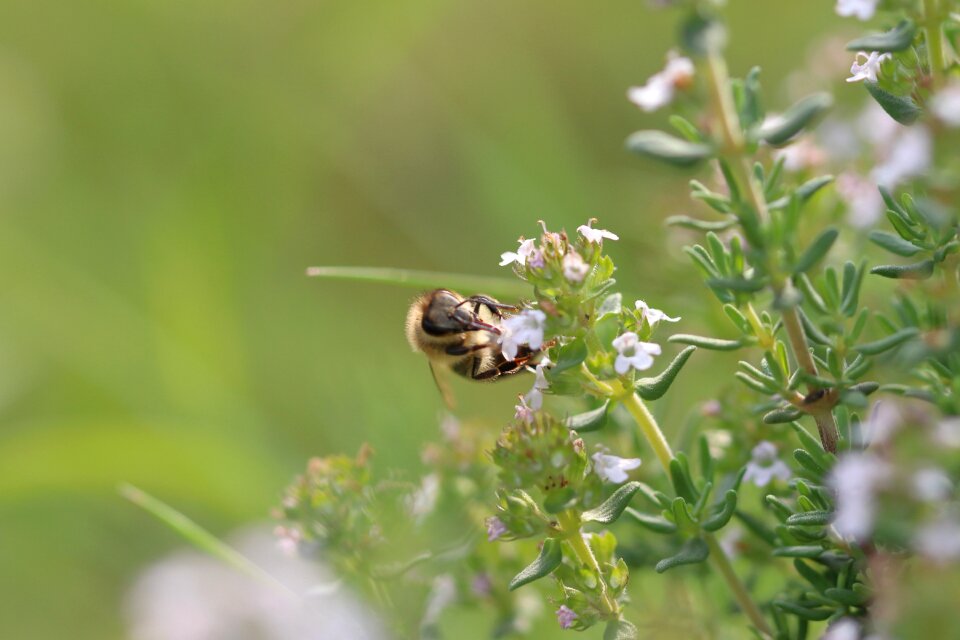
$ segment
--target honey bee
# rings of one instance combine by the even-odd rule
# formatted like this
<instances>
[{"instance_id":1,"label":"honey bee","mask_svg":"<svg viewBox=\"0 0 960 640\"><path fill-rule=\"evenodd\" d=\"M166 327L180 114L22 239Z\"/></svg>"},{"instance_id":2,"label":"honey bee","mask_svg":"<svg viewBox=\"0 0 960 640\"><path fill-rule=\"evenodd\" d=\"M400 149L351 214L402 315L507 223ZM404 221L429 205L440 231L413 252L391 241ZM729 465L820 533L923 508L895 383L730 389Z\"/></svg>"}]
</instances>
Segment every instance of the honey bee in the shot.
<instances>
[{"instance_id":1,"label":"honey bee","mask_svg":"<svg viewBox=\"0 0 960 640\"><path fill-rule=\"evenodd\" d=\"M466 297L447 289L437 289L419 296L411 305L406 318L406 334L411 347L427 356L436 383L449 407L453 405L451 394L438 375L439 371L449 370L467 379L482 381L494 381L521 371L542 351L520 346L516 357L510 360L505 357L499 344L500 324L505 312L517 311L517 307L505 304L483 294Z\"/></svg>"}]
</instances>

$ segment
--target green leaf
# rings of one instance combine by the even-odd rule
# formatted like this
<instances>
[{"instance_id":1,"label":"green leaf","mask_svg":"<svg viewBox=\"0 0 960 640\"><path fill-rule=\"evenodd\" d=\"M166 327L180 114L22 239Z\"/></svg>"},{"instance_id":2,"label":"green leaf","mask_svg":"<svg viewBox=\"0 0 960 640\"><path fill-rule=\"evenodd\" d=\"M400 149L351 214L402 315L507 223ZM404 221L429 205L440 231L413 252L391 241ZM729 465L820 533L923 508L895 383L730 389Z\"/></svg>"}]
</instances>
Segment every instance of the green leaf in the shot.
<instances>
[{"instance_id":1,"label":"green leaf","mask_svg":"<svg viewBox=\"0 0 960 640\"><path fill-rule=\"evenodd\" d=\"M815 460L811 454L804 449L796 449L793 454L796 461L816 479L820 481L826 473L826 470Z\"/></svg>"},{"instance_id":2,"label":"green leaf","mask_svg":"<svg viewBox=\"0 0 960 640\"><path fill-rule=\"evenodd\" d=\"M713 156L713 149L709 146L680 139L660 131L651 130L637 131L628 137L626 143L627 149L634 153L652 158L679 167L692 167Z\"/></svg>"},{"instance_id":3,"label":"green leaf","mask_svg":"<svg viewBox=\"0 0 960 640\"><path fill-rule=\"evenodd\" d=\"M846 46L847 51L894 52L905 50L912 44L916 31L916 26L911 20L903 20L895 27L887 32L868 35L849 42Z\"/></svg>"},{"instance_id":4,"label":"green leaf","mask_svg":"<svg viewBox=\"0 0 960 640\"><path fill-rule=\"evenodd\" d=\"M609 524L617 520L629 504L632 498L640 488L640 483L633 481L625 484L620 487L608 498L600 505L594 509L584 512L581 517L584 522L598 522L604 524Z\"/></svg>"},{"instance_id":5,"label":"green leaf","mask_svg":"<svg viewBox=\"0 0 960 640\"><path fill-rule=\"evenodd\" d=\"M823 554L824 549L818 545L803 545L799 546L790 546L775 548L771 555L781 557L806 558L816 558Z\"/></svg>"},{"instance_id":6,"label":"green leaf","mask_svg":"<svg viewBox=\"0 0 960 640\"><path fill-rule=\"evenodd\" d=\"M677 114L672 114L667 121L682 135L688 140L692 142L704 142L704 136L696 126L688 120Z\"/></svg>"},{"instance_id":7,"label":"green leaf","mask_svg":"<svg viewBox=\"0 0 960 640\"><path fill-rule=\"evenodd\" d=\"M804 332L811 341L821 345L831 345L832 343L828 336L827 336L812 322L803 310L798 308L797 310Z\"/></svg>"},{"instance_id":8,"label":"green leaf","mask_svg":"<svg viewBox=\"0 0 960 640\"><path fill-rule=\"evenodd\" d=\"M757 278L747 279L739 277L730 277L728 278L710 278L706 280L706 284L713 289L725 289L738 292L751 293L762 290L766 285L766 280L762 278Z\"/></svg>"},{"instance_id":9,"label":"green leaf","mask_svg":"<svg viewBox=\"0 0 960 640\"><path fill-rule=\"evenodd\" d=\"M596 431L601 429L605 426L607 418L609 405L609 400L601 406L595 409L582 413L567 417L564 421L565 426L572 430L582 433Z\"/></svg>"},{"instance_id":10,"label":"green leaf","mask_svg":"<svg viewBox=\"0 0 960 640\"><path fill-rule=\"evenodd\" d=\"M726 340L686 334L674 334L668 338L668 342L687 344L712 350L725 351L730 351L738 349L745 345L741 341L735 340Z\"/></svg>"},{"instance_id":11,"label":"green leaf","mask_svg":"<svg viewBox=\"0 0 960 640\"><path fill-rule=\"evenodd\" d=\"M865 396L869 396L880 388L879 383L871 381L866 381L850 386L848 391L859 393Z\"/></svg>"},{"instance_id":12,"label":"green leaf","mask_svg":"<svg viewBox=\"0 0 960 640\"><path fill-rule=\"evenodd\" d=\"M766 424L779 424L788 423L799 419L803 414L803 412L791 406L786 406L770 411L763 416L762 421Z\"/></svg>"},{"instance_id":13,"label":"green leaf","mask_svg":"<svg viewBox=\"0 0 960 640\"><path fill-rule=\"evenodd\" d=\"M196 547L201 550L259 581L299 600L299 596L266 571L189 518L172 507L132 485L124 483L118 487L119 493L127 500L151 514Z\"/></svg>"},{"instance_id":14,"label":"green leaf","mask_svg":"<svg viewBox=\"0 0 960 640\"><path fill-rule=\"evenodd\" d=\"M868 236L869 240L890 252L903 257L910 257L921 251L921 248L895 234L879 230L871 230Z\"/></svg>"},{"instance_id":15,"label":"green leaf","mask_svg":"<svg viewBox=\"0 0 960 640\"><path fill-rule=\"evenodd\" d=\"M833 104L832 96L827 93L816 93L802 99L790 107L781 116L770 118L757 129L757 137L771 145L776 146L783 145L800 132L812 126Z\"/></svg>"},{"instance_id":16,"label":"green leaf","mask_svg":"<svg viewBox=\"0 0 960 640\"><path fill-rule=\"evenodd\" d=\"M605 298L599 307L596 312L595 319L599 320L608 315L620 315L622 308L622 294L618 292L610 295Z\"/></svg>"},{"instance_id":17,"label":"green leaf","mask_svg":"<svg viewBox=\"0 0 960 640\"><path fill-rule=\"evenodd\" d=\"M604 629L603 640L635 640L638 636L638 631L635 625L628 621L623 619L609 621Z\"/></svg>"},{"instance_id":18,"label":"green leaf","mask_svg":"<svg viewBox=\"0 0 960 640\"><path fill-rule=\"evenodd\" d=\"M864 605L869 599L866 595L859 594L852 590L839 588L829 588L824 591L824 596L844 605L854 607Z\"/></svg>"},{"instance_id":19,"label":"green leaf","mask_svg":"<svg viewBox=\"0 0 960 640\"><path fill-rule=\"evenodd\" d=\"M824 525L829 524L833 512L819 510L806 512L796 513L788 517L786 523L789 525Z\"/></svg>"},{"instance_id":20,"label":"green leaf","mask_svg":"<svg viewBox=\"0 0 960 640\"><path fill-rule=\"evenodd\" d=\"M921 280L929 278L933 274L934 262L931 258L920 262L904 265L882 265L871 268L870 273L888 278L897 279L904 279Z\"/></svg>"},{"instance_id":21,"label":"green leaf","mask_svg":"<svg viewBox=\"0 0 960 640\"><path fill-rule=\"evenodd\" d=\"M839 235L839 230L832 227L824 231L817 237L800 257L795 264L793 269L794 273L806 272L824 257L831 247Z\"/></svg>"},{"instance_id":22,"label":"green leaf","mask_svg":"<svg viewBox=\"0 0 960 640\"><path fill-rule=\"evenodd\" d=\"M868 81L864 81L864 85L869 93L890 117L902 124L907 125L911 124L917 120L923 112L911 98L903 96L898 96L881 89L877 83Z\"/></svg>"},{"instance_id":23,"label":"green leaf","mask_svg":"<svg viewBox=\"0 0 960 640\"><path fill-rule=\"evenodd\" d=\"M311 277L388 284L421 289L448 288L458 290L463 293L471 293L482 292L493 295L500 295L511 298L518 298L531 295L530 285L518 280L503 278L478 276L463 274L423 271L393 268L319 266L307 268L306 274Z\"/></svg>"},{"instance_id":24,"label":"green leaf","mask_svg":"<svg viewBox=\"0 0 960 640\"><path fill-rule=\"evenodd\" d=\"M789 601L781 600L774 600L772 603L775 607L799 617L805 620L820 621L828 619L834 612L830 609L811 609Z\"/></svg>"},{"instance_id":25,"label":"green leaf","mask_svg":"<svg viewBox=\"0 0 960 640\"><path fill-rule=\"evenodd\" d=\"M721 508L718 512L702 521L701 526L704 530L712 532L719 530L727 524L735 512L738 499L737 492L731 489L727 491L724 497Z\"/></svg>"},{"instance_id":26,"label":"green leaf","mask_svg":"<svg viewBox=\"0 0 960 640\"><path fill-rule=\"evenodd\" d=\"M721 221L705 221L683 215L677 215L666 218L665 223L669 226L675 226L692 229L700 231L721 231L734 227L738 222L736 218L731 218Z\"/></svg>"},{"instance_id":27,"label":"green leaf","mask_svg":"<svg viewBox=\"0 0 960 640\"><path fill-rule=\"evenodd\" d=\"M700 563L705 561L708 557L709 553L709 549L706 543L700 538L690 538L681 548L678 553L673 556L664 559L658 562L655 568L657 573L662 573L678 566Z\"/></svg>"},{"instance_id":28,"label":"green leaf","mask_svg":"<svg viewBox=\"0 0 960 640\"><path fill-rule=\"evenodd\" d=\"M672 483L678 495L691 503L696 502L698 495L695 489L690 476L689 471L679 458L672 458L669 464L669 472Z\"/></svg>"},{"instance_id":29,"label":"green leaf","mask_svg":"<svg viewBox=\"0 0 960 640\"><path fill-rule=\"evenodd\" d=\"M547 538L544 542L538 558L516 575L509 584L508 590L512 591L522 586L546 576L553 572L562 562L562 552L560 540L553 538Z\"/></svg>"},{"instance_id":30,"label":"green leaf","mask_svg":"<svg viewBox=\"0 0 960 640\"><path fill-rule=\"evenodd\" d=\"M915 327L907 327L881 339L871 342L858 345L852 348L855 351L867 355L876 355L894 348L919 334L919 329Z\"/></svg>"},{"instance_id":31,"label":"green leaf","mask_svg":"<svg viewBox=\"0 0 960 640\"><path fill-rule=\"evenodd\" d=\"M651 401L658 399L663 396L673 383L678 374L694 351L696 350L696 346L688 346L675 357L663 372L654 377L639 379L635 385L637 393L645 400Z\"/></svg>"},{"instance_id":32,"label":"green leaf","mask_svg":"<svg viewBox=\"0 0 960 640\"><path fill-rule=\"evenodd\" d=\"M678 530L677 525L662 517L646 514L629 507L626 510L626 514L636 520L638 524L656 533L663 534L673 534Z\"/></svg>"},{"instance_id":33,"label":"green leaf","mask_svg":"<svg viewBox=\"0 0 960 640\"><path fill-rule=\"evenodd\" d=\"M822 591L832 586L830 582L821 574L801 559L794 559L794 565L799 574L818 590Z\"/></svg>"},{"instance_id":34,"label":"green leaf","mask_svg":"<svg viewBox=\"0 0 960 640\"><path fill-rule=\"evenodd\" d=\"M558 375L562 372L579 366L586 358L588 354L587 346L584 338L577 338L560 348L558 355L557 363L548 370L548 377L552 378Z\"/></svg>"}]
</instances>

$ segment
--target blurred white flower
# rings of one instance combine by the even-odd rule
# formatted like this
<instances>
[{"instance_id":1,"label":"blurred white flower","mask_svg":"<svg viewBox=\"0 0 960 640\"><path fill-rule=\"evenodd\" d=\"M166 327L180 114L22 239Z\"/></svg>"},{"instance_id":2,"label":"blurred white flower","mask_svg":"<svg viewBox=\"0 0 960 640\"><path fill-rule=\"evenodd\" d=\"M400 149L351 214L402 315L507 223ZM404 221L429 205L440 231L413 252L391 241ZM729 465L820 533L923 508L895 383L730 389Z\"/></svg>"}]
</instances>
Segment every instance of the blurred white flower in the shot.
<instances>
[{"instance_id":1,"label":"blurred white flower","mask_svg":"<svg viewBox=\"0 0 960 640\"><path fill-rule=\"evenodd\" d=\"M515 407L515 412L514 419L525 422L529 424L533 422L535 409L527 404L526 398L522 395L518 395L519 402Z\"/></svg>"},{"instance_id":2,"label":"blurred white flower","mask_svg":"<svg viewBox=\"0 0 960 640\"><path fill-rule=\"evenodd\" d=\"M428 595L425 609L421 624L422 627L427 627L435 625L438 621L441 614L444 610L456 601L457 595L456 583L453 576L449 574L443 574L435 577L431 585L431 589Z\"/></svg>"},{"instance_id":3,"label":"blurred white flower","mask_svg":"<svg viewBox=\"0 0 960 640\"><path fill-rule=\"evenodd\" d=\"M580 225L576 230L589 242L597 244L602 244L603 237L613 240L619 240L619 237L615 234L609 231L602 229L593 229L592 224L597 220L593 218L589 220L587 225Z\"/></svg>"},{"instance_id":4,"label":"blurred white flower","mask_svg":"<svg viewBox=\"0 0 960 640\"><path fill-rule=\"evenodd\" d=\"M178 551L149 567L139 575L126 597L127 636L133 640L302 640L324 638L379 639L389 636L374 613L342 587L332 574L316 562L284 556L267 530L257 530L240 534L232 543L240 552L263 568L290 591L251 578L218 560L195 551Z\"/></svg>"},{"instance_id":5,"label":"blurred white flower","mask_svg":"<svg viewBox=\"0 0 960 640\"><path fill-rule=\"evenodd\" d=\"M936 563L941 564L960 560L960 522L953 518L946 516L942 516L935 521L920 528L914 536L914 546L918 552Z\"/></svg>"},{"instance_id":6,"label":"blurred white flower","mask_svg":"<svg viewBox=\"0 0 960 640\"><path fill-rule=\"evenodd\" d=\"M863 21L869 20L875 13L878 0L837 0L835 10L838 15L845 17L855 17Z\"/></svg>"},{"instance_id":7,"label":"blurred white flower","mask_svg":"<svg viewBox=\"0 0 960 640\"><path fill-rule=\"evenodd\" d=\"M553 364L545 357L536 367L534 371L535 375L535 379L533 387L525 396L526 403L534 411L542 408L543 398L542 391L549 387L549 383L545 377L545 368Z\"/></svg>"},{"instance_id":8,"label":"blurred white flower","mask_svg":"<svg viewBox=\"0 0 960 640\"><path fill-rule=\"evenodd\" d=\"M565 605L562 605L555 611L559 625L563 629L568 629L572 626L574 622L579 616L572 610Z\"/></svg>"},{"instance_id":9,"label":"blurred white flower","mask_svg":"<svg viewBox=\"0 0 960 640\"><path fill-rule=\"evenodd\" d=\"M582 282L589 272L590 267L582 258L579 254L574 251L569 251L564 257L562 261L563 271L564 277L569 281L575 283Z\"/></svg>"},{"instance_id":10,"label":"blurred white flower","mask_svg":"<svg viewBox=\"0 0 960 640\"><path fill-rule=\"evenodd\" d=\"M537 251L535 245L535 239L519 240L520 246L516 252L505 252L501 254L501 259L500 266L505 266L514 263L516 263L522 266L526 264L528 258L532 256Z\"/></svg>"},{"instance_id":11,"label":"blurred white flower","mask_svg":"<svg viewBox=\"0 0 960 640\"><path fill-rule=\"evenodd\" d=\"M747 465L744 480L752 482L759 487L763 487L776 477L784 481L789 480L792 475L790 468L777 455L777 448L772 442L762 441L753 448L751 455L751 460Z\"/></svg>"},{"instance_id":12,"label":"blurred white flower","mask_svg":"<svg viewBox=\"0 0 960 640\"><path fill-rule=\"evenodd\" d=\"M847 82L853 82L864 81L877 82L881 64L886 60L893 57L890 53L880 53L875 51L868 54L862 51L857 53L850 69L851 77L847 78Z\"/></svg>"},{"instance_id":13,"label":"blurred white flower","mask_svg":"<svg viewBox=\"0 0 960 640\"><path fill-rule=\"evenodd\" d=\"M507 533L507 529L504 523L496 516L493 516L486 519L485 523L487 528L488 541L492 542L500 538L503 534Z\"/></svg>"},{"instance_id":14,"label":"blurred white flower","mask_svg":"<svg viewBox=\"0 0 960 640\"><path fill-rule=\"evenodd\" d=\"M808 136L801 138L796 142L775 152L774 157L783 160L785 170L789 172L798 172L823 166L827 159L827 153Z\"/></svg>"},{"instance_id":15,"label":"blurred white flower","mask_svg":"<svg viewBox=\"0 0 960 640\"><path fill-rule=\"evenodd\" d=\"M635 304L635 308L641 312L641 317L646 319L650 325L654 325L660 321L677 322L682 318L679 317L673 318L667 315L661 310L649 307L645 301L641 300L636 300Z\"/></svg>"},{"instance_id":16,"label":"blurred white flower","mask_svg":"<svg viewBox=\"0 0 960 640\"><path fill-rule=\"evenodd\" d=\"M648 369L652 366L654 361L653 356L661 354L661 347L657 344L640 341L636 333L632 332L627 332L612 341L612 345L618 353L614 366L617 373L621 375L626 374L631 368L639 371Z\"/></svg>"},{"instance_id":17,"label":"blurred white flower","mask_svg":"<svg viewBox=\"0 0 960 640\"><path fill-rule=\"evenodd\" d=\"M409 510L412 516L417 519L421 519L430 514L434 510L439 495L440 485L440 479L437 473L432 473L424 476L419 487L409 498L408 505Z\"/></svg>"},{"instance_id":18,"label":"blurred white flower","mask_svg":"<svg viewBox=\"0 0 960 640\"><path fill-rule=\"evenodd\" d=\"M607 454L604 449L595 453L591 456L594 466L594 470L602 480L617 484L625 482L628 478L627 471L638 468L641 464L640 458L622 458Z\"/></svg>"},{"instance_id":19,"label":"blurred white flower","mask_svg":"<svg viewBox=\"0 0 960 640\"><path fill-rule=\"evenodd\" d=\"M302 533L299 528L293 526L289 527L281 526L277 526L274 530L274 535L277 539L277 547L287 556L293 556L297 553L302 537Z\"/></svg>"},{"instance_id":20,"label":"blurred white flower","mask_svg":"<svg viewBox=\"0 0 960 640\"><path fill-rule=\"evenodd\" d=\"M905 180L925 173L930 165L932 150L932 138L928 129L919 124L914 126L901 128L895 139L890 143L885 156L874 168L871 172L871 177L877 184L891 189Z\"/></svg>"},{"instance_id":21,"label":"blurred white flower","mask_svg":"<svg viewBox=\"0 0 960 640\"><path fill-rule=\"evenodd\" d=\"M733 559L740 555L740 545L743 539L744 530L735 525L724 528L724 532L719 539L719 545L727 557Z\"/></svg>"},{"instance_id":22,"label":"blurred white flower","mask_svg":"<svg viewBox=\"0 0 960 640\"><path fill-rule=\"evenodd\" d=\"M876 184L852 172L844 172L837 177L836 184L836 191L846 204L848 209L848 220L852 226L859 228L867 228L873 226L881 217L885 210L885 204Z\"/></svg>"},{"instance_id":23,"label":"blurred white flower","mask_svg":"<svg viewBox=\"0 0 960 640\"><path fill-rule=\"evenodd\" d=\"M930 101L931 109L935 116L940 119L943 123L951 127L960 127L960 81L953 81L934 95Z\"/></svg>"},{"instance_id":24,"label":"blurred white flower","mask_svg":"<svg viewBox=\"0 0 960 640\"><path fill-rule=\"evenodd\" d=\"M911 478L912 492L917 499L926 502L938 502L947 500L953 493L953 483L947 474L941 469L934 467L924 467L914 472Z\"/></svg>"},{"instance_id":25,"label":"blurred white flower","mask_svg":"<svg viewBox=\"0 0 960 640\"><path fill-rule=\"evenodd\" d=\"M677 89L686 87L691 84L694 72L694 65L690 59L678 56L673 52L669 52L665 69L650 77L644 86L629 88L627 94L629 100L645 111L651 112L669 104L673 99Z\"/></svg>"},{"instance_id":26,"label":"blurred white flower","mask_svg":"<svg viewBox=\"0 0 960 640\"><path fill-rule=\"evenodd\" d=\"M887 443L903 423L903 416L897 403L892 401L876 401L873 406L865 424L865 432L866 442L875 445Z\"/></svg>"},{"instance_id":27,"label":"blurred white flower","mask_svg":"<svg viewBox=\"0 0 960 640\"><path fill-rule=\"evenodd\" d=\"M869 453L850 453L841 457L832 470L828 482L836 490L836 514L833 526L841 536L854 538L859 541L866 539L872 533L876 506L876 493L888 483L892 475L892 471L888 463Z\"/></svg>"},{"instance_id":28,"label":"blurred white flower","mask_svg":"<svg viewBox=\"0 0 960 640\"><path fill-rule=\"evenodd\" d=\"M507 359L512 360L516 358L519 346L526 344L532 349L539 349L543 343L543 336L546 317L543 311L532 309L527 309L517 314L504 318L500 325L501 333L499 340L504 354Z\"/></svg>"},{"instance_id":29,"label":"blurred white flower","mask_svg":"<svg viewBox=\"0 0 960 640\"><path fill-rule=\"evenodd\" d=\"M938 445L953 449L960 448L960 418L952 417L954 418L946 418L938 422L933 429L932 440Z\"/></svg>"},{"instance_id":30,"label":"blurred white flower","mask_svg":"<svg viewBox=\"0 0 960 640\"><path fill-rule=\"evenodd\" d=\"M854 618L842 618L829 626L825 633L821 636L821 640L858 640L860 636L860 625Z\"/></svg>"}]
</instances>

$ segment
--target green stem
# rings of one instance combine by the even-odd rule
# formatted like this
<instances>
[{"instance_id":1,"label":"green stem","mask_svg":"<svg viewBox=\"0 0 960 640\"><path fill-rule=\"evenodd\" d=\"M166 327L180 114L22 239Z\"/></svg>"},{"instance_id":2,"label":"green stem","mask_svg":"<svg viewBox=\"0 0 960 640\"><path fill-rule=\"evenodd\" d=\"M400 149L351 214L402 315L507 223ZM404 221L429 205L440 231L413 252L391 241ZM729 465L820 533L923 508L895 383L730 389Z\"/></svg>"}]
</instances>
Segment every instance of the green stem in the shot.
<instances>
[{"instance_id":1,"label":"green stem","mask_svg":"<svg viewBox=\"0 0 960 640\"><path fill-rule=\"evenodd\" d=\"M937 0L923 0L925 32L930 70L934 89L941 87L944 80L944 56L941 29L941 18Z\"/></svg>"},{"instance_id":2,"label":"green stem","mask_svg":"<svg viewBox=\"0 0 960 640\"><path fill-rule=\"evenodd\" d=\"M753 623L757 630L767 637L773 637L773 631L769 626L758 606L754 602L749 593L734 571L729 559L712 533L704 533L703 537L710 552L708 557L712 565L724 578L733 595L743 612Z\"/></svg>"},{"instance_id":3,"label":"green stem","mask_svg":"<svg viewBox=\"0 0 960 640\"><path fill-rule=\"evenodd\" d=\"M702 532L702 536L710 551L709 559L716 570L720 573L740 607L759 631L766 636L772 637L773 633L758 607L753 601L745 587L734 571L726 554L711 532ZM620 398L635 419L642 432L655 452L665 472L669 474L670 463L673 458L672 451L657 422L638 395L630 394Z\"/></svg>"},{"instance_id":4,"label":"green stem","mask_svg":"<svg viewBox=\"0 0 960 640\"><path fill-rule=\"evenodd\" d=\"M614 618L619 617L619 608L616 602L611 598L601 569L592 550L584 539L580 527L580 516L575 512L568 509L558 514L558 520L565 535L565 539L569 543L580 562L594 571L600 584L600 594L605 613Z\"/></svg>"},{"instance_id":5,"label":"green stem","mask_svg":"<svg viewBox=\"0 0 960 640\"><path fill-rule=\"evenodd\" d=\"M708 78L723 140L723 155L727 157L737 185L746 190L750 202L762 224L770 220L770 216L766 200L758 183L752 174L748 160L744 153L743 139L735 109L724 59L717 52L707 55L708 69ZM797 364L811 375L817 375L817 370L795 309L791 307L782 312L783 322L788 334L790 346ZM838 431L831 409L825 408L811 412L817 424L822 445L826 451L833 453L837 451ZM774 292L778 297L782 294L785 284L774 284ZM927 3L935 5L935 0L923 0Z\"/></svg>"}]
</instances>

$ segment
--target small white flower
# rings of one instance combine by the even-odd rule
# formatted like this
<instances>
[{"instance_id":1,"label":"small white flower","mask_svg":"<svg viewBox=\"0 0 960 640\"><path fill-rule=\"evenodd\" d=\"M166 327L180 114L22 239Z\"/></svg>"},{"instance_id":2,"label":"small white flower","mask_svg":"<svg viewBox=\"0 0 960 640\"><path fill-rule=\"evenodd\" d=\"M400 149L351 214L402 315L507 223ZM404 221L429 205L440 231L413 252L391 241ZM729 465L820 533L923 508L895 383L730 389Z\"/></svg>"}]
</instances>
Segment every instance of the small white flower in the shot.
<instances>
[{"instance_id":1,"label":"small white flower","mask_svg":"<svg viewBox=\"0 0 960 640\"><path fill-rule=\"evenodd\" d=\"M902 128L887 150L888 152L882 162L878 163L871 172L871 178L878 184L891 189L905 180L925 173L930 165L932 150L932 138L930 132L925 127L918 125L910 128Z\"/></svg>"},{"instance_id":2,"label":"small white flower","mask_svg":"<svg viewBox=\"0 0 960 640\"><path fill-rule=\"evenodd\" d=\"M577 252L571 251L564 256L562 263L564 276L569 281L575 283L582 282L585 277L589 273L590 267Z\"/></svg>"},{"instance_id":3,"label":"small white flower","mask_svg":"<svg viewBox=\"0 0 960 640\"><path fill-rule=\"evenodd\" d=\"M830 625L820 640L859 640L860 625L852 618L843 618Z\"/></svg>"},{"instance_id":4,"label":"small white flower","mask_svg":"<svg viewBox=\"0 0 960 640\"><path fill-rule=\"evenodd\" d=\"M496 516L493 516L486 519L485 523L487 528L488 541L492 542L504 535L508 530L504 523Z\"/></svg>"},{"instance_id":5,"label":"small white flower","mask_svg":"<svg viewBox=\"0 0 960 640\"><path fill-rule=\"evenodd\" d=\"M932 112L945 124L951 127L960 127L960 81L953 81L934 95L930 102Z\"/></svg>"},{"instance_id":6,"label":"small white flower","mask_svg":"<svg viewBox=\"0 0 960 640\"><path fill-rule=\"evenodd\" d=\"M534 418L535 409L527 404L526 398L522 395L518 396L519 401L515 408L515 412L514 419L525 422L529 424L533 422Z\"/></svg>"},{"instance_id":7,"label":"small white flower","mask_svg":"<svg viewBox=\"0 0 960 640\"><path fill-rule=\"evenodd\" d=\"M808 137L803 137L796 142L775 152L775 159L783 159L783 168L789 172L797 172L822 166L827 161L827 153Z\"/></svg>"},{"instance_id":8,"label":"small white flower","mask_svg":"<svg viewBox=\"0 0 960 640\"><path fill-rule=\"evenodd\" d=\"M751 460L747 465L744 480L752 482L759 487L763 487L770 483L775 477L785 481L790 479L792 472L785 462L777 457L777 448L773 443L762 441L752 449Z\"/></svg>"},{"instance_id":9,"label":"small white flower","mask_svg":"<svg viewBox=\"0 0 960 640\"><path fill-rule=\"evenodd\" d=\"M532 268L543 268L545 263L544 260L544 255L542 249L536 249L532 252L531 252L527 259L527 265Z\"/></svg>"},{"instance_id":10,"label":"small white flower","mask_svg":"<svg viewBox=\"0 0 960 640\"><path fill-rule=\"evenodd\" d=\"M862 21L870 20L875 13L878 0L837 0L835 11L840 16L847 17L854 16Z\"/></svg>"},{"instance_id":11,"label":"small white flower","mask_svg":"<svg viewBox=\"0 0 960 640\"><path fill-rule=\"evenodd\" d=\"M619 240L619 237L615 234L604 229L593 229L592 225L596 220L596 218L589 220L587 225L580 225L576 230L589 242L597 244L602 244L603 238L608 238L612 240Z\"/></svg>"},{"instance_id":12,"label":"small white flower","mask_svg":"<svg viewBox=\"0 0 960 640\"><path fill-rule=\"evenodd\" d=\"M886 207L878 188L873 182L851 172L846 172L837 177L836 184L836 191L841 198L847 204L848 212L847 218L851 225L860 229L870 227L880 219Z\"/></svg>"},{"instance_id":13,"label":"small white flower","mask_svg":"<svg viewBox=\"0 0 960 640\"><path fill-rule=\"evenodd\" d=\"M648 324L653 325L661 321L674 322L678 322L681 318L679 317L673 318L667 315L661 310L649 307L645 301L641 300L636 300L635 304L635 308L641 312L641 318L646 318Z\"/></svg>"},{"instance_id":14,"label":"small white flower","mask_svg":"<svg viewBox=\"0 0 960 640\"><path fill-rule=\"evenodd\" d=\"M549 383L545 377L545 368L553 364L545 357L536 367L534 371L535 375L535 379L533 387L524 397L525 405L529 404L529 408L535 411L542 408L543 399L543 395L542 391L549 387Z\"/></svg>"},{"instance_id":15,"label":"small white flower","mask_svg":"<svg viewBox=\"0 0 960 640\"><path fill-rule=\"evenodd\" d=\"M654 111L670 103L673 99L676 89L690 85L694 72L694 66L691 60L685 57L680 57L671 52L664 70L650 77L644 86L629 88L627 94L629 100L645 111L649 112Z\"/></svg>"},{"instance_id":16,"label":"small white flower","mask_svg":"<svg viewBox=\"0 0 960 640\"><path fill-rule=\"evenodd\" d=\"M594 466L594 470L602 480L618 484L625 482L628 478L626 471L638 468L641 464L640 458L622 458L607 454L602 450L595 453L591 456Z\"/></svg>"},{"instance_id":17,"label":"small white flower","mask_svg":"<svg viewBox=\"0 0 960 640\"><path fill-rule=\"evenodd\" d=\"M519 346L525 344L529 345L531 349L539 349L543 343L544 328L546 317L543 311L533 309L529 309L503 319L500 326L501 332L499 339L504 355L507 359L512 360L516 358Z\"/></svg>"},{"instance_id":18,"label":"small white flower","mask_svg":"<svg viewBox=\"0 0 960 640\"><path fill-rule=\"evenodd\" d=\"M885 53L881 54L875 51L868 54L865 52L858 52L850 69L851 77L847 78L847 82L857 82L867 80L871 82L877 82L877 78L882 62L893 57L890 53ZM861 56L863 60L861 65Z\"/></svg>"},{"instance_id":19,"label":"small white flower","mask_svg":"<svg viewBox=\"0 0 960 640\"><path fill-rule=\"evenodd\" d=\"M555 611L559 625L563 629L568 629L572 626L574 622L579 616L571 609L564 605L562 605Z\"/></svg>"},{"instance_id":20,"label":"small white flower","mask_svg":"<svg viewBox=\"0 0 960 640\"><path fill-rule=\"evenodd\" d=\"M837 494L834 527L841 536L862 540L866 539L872 531L876 506L875 501L875 494L888 483L892 474L890 466L884 461L869 453L850 453L840 458L830 474L829 483L835 489Z\"/></svg>"},{"instance_id":21,"label":"small white flower","mask_svg":"<svg viewBox=\"0 0 960 640\"><path fill-rule=\"evenodd\" d=\"M960 522L948 517L942 517L936 521L920 528L914 538L914 545L918 552L937 563L944 564L953 561L960 560Z\"/></svg>"},{"instance_id":22,"label":"small white flower","mask_svg":"<svg viewBox=\"0 0 960 640\"><path fill-rule=\"evenodd\" d=\"M661 354L661 347L657 344L640 341L636 333L632 332L627 332L612 341L612 345L618 352L614 366L617 373L621 375L625 374L632 368L639 371L649 369L654 361L653 356Z\"/></svg>"},{"instance_id":23,"label":"small white flower","mask_svg":"<svg viewBox=\"0 0 960 640\"><path fill-rule=\"evenodd\" d=\"M911 480L913 495L918 499L925 502L938 502L947 500L953 492L953 484L949 477L943 470L933 467L924 467L913 473Z\"/></svg>"},{"instance_id":24,"label":"small white flower","mask_svg":"<svg viewBox=\"0 0 960 640\"><path fill-rule=\"evenodd\" d=\"M865 432L866 441L873 445L881 445L887 443L903 423L904 419L898 406L895 402L887 401L878 401L873 406L865 425Z\"/></svg>"},{"instance_id":25,"label":"small white flower","mask_svg":"<svg viewBox=\"0 0 960 640\"><path fill-rule=\"evenodd\" d=\"M505 266L514 263L524 266L529 258L537 251L534 239L522 240L519 240L520 246L516 252L505 252L501 254L501 259L500 266Z\"/></svg>"}]
</instances>

